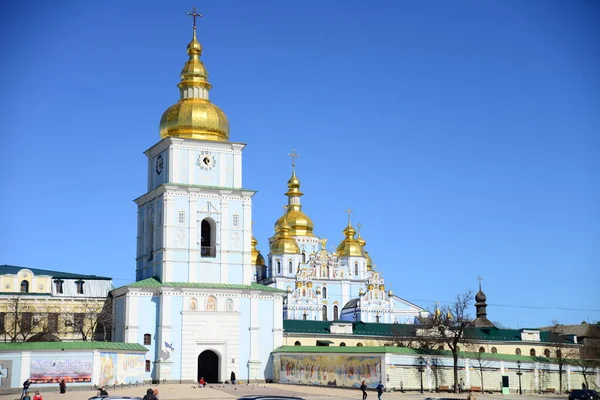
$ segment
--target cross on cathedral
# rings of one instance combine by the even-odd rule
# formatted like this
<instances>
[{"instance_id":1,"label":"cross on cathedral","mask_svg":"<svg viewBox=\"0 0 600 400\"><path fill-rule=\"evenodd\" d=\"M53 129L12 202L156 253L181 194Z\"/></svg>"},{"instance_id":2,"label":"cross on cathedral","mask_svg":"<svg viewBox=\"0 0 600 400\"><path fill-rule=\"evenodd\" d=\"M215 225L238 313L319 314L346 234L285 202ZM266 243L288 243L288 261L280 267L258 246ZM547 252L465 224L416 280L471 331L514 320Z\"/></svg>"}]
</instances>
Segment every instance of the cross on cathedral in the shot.
<instances>
[{"instance_id":1,"label":"cross on cathedral","mask_svg":"<svg viewBox=\"0 0 600 400\"><path fill-rule=\"evenodd\" d=\"M292 153L288 154L292 159L292 165L294 171L295 165L295 159L300 156L300 155L295 152L295 148L294 150L293 148Z\"/></svg>"},{"instance_id":2,"label":"cross on cathedral","mask_svg":"<svg viewBox=\"0 0 600 400\"><path fill-rule=\"evenodd\" d=\"M197 14L197 10L194 6L192 9L192 12L187 12L187 15L193 18L193 29L195 30L197 25L196 24L196 18L202 18L203 16L202 14L198 13Z\"/></svg>"},{"instance_id":3,"label":"cross on cathedral","mask_svg":"<svg viewBox=\"0 0 600 400\"><path fill-rule=\"evenodd\" d=\"M359 221L359 223L357 223L357 231L360 236L360 232L362 225Z\"/></svg>"},{"instance_id":4,"label":"cross on cathedral","mask_svg":"<svg viewBox=\"0 0 600 400\"><path fill-rule=\"evenodd\" d=\"M483 277L482 276L478 276L477 279L479 283L479 288L481 291L481 284L483 280Z\"/></svg>"},{"instance_id":5,"label":"cross on cathedral","mask_svg":"<svg viewBox=\"0 0 600 400\"><path fill-rule=\"evenodd\" d=\"M350 225L351 221L351 213L353 212L350 208L345 211L348 213L348 222Z\"/></svg>"}]
</instances>

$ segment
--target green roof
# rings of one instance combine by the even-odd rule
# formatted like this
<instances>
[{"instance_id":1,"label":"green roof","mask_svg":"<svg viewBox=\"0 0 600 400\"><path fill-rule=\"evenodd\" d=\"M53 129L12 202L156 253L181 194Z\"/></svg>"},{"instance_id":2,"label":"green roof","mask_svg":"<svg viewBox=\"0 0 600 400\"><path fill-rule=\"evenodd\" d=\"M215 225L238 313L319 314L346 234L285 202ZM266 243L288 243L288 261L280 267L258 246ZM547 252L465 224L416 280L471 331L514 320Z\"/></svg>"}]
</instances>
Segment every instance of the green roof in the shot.
<instances>
[{"instance_id":1,"label":"green roof","mask_svg":"<svg viewBox=\"0 0 600 400\"><path fill-rule=\"evenodd\" d=\"M391 354L414 355L423 355L430 356L435 355L447 357L452 357L452 353L447 350L431 350L417 349L406 347L384 346L280 346L273 351L273 353L324 353L381 354L389 353ZM464 358L477 359L479 356L486 360L497 361L512 361L550 363L556 361L552 358L494 353L459 352L459 357Z\"/></svg>"},{"instance_id":2,"label":"green roof","mask_svg":"<svg viewBox=\"0 0 600 400\"><path fill-rule=\"evenodd\" d=\"M332 335L330 327L334 323L351 323L353 326L353 336L359 336L405 337L415 337L417 329L425 327L417 324L399 324L371 323L344 321L321 321L299 320L283 320L284 333L296 333L326 335ZM465 332L465 338L486 341L513 341L518 342L522 341L521 336L521 330L515 329L500 329L493 327L470 327ZM540 342L534 342L532 343L554 342L552 343L561 342L567 344L573 344L572 340L555 334L551 332L540 331Z\"/></svg>"},{"instance_id":3,"label":"green roof","mask_svg":"<svg viewBox=\"0 0 600 400\"><path fill-rule=\"evenodd\" d=\"M262 291L283 293L285 291L272 286L263 285L256 283L251 283L250 285L236 284L207 283L197 282L166 282L162 283L156 278L152 277L126 285L124 287L137 288L156 288L165 287L188 288L215 289L227 289L258 290Z\"/></svg>"},{"instance_id":4,"label":"green roof","mask_svg":"<svg viewBox=\"0 0 600 400\"><path fill-rule=\"evenodd\" d=\"M51 350L65 350L82 349L105 350L143 351L144 352L148 352L147 348L137 343L104 342L85 341L87 342L30 342L8 343L0 343L0 352L5 351L14 351Z\"/></svg>"},{"instance_id":5,"label":"green roof","mask_svg":"<svg viewBox=\"0 0 600 400\"><path fill-rule=\"evenodd\" d=\"M27 269L31 271L34 275L49 276L54 278L71 279L99 280L111 280L112 278L93 275L88 275L65 272L32 268L25 267L21 266L5 265L0 265L0 275L15 275L23 269Z\"/></svg>"}]
</instances>

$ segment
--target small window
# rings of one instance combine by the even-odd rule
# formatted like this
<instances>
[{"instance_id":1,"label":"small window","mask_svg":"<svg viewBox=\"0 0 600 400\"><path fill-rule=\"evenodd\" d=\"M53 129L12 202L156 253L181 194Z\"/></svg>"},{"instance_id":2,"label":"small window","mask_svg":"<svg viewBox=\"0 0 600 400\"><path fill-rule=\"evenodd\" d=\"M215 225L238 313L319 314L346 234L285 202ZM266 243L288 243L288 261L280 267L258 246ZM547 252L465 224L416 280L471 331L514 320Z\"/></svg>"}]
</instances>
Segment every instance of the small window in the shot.
<instances>
[{"instance_id":1,"label":"small window","mask_svg":"<svg viewBox=\"0 0 600 400\"><path fill-rule=\"evenodd\" d=\"M334 305L333 312L333 318L334 320L338 320L339 319L339 315L338 306L336 305Z\"/></svg>"},{"instance_id":2,"label":"small window","mask_svg":"<svg viewBox=\"0 0 600 400\"><path fill-rule=\"evenodd\" d=\"M441 346L438 346L438 350L444 350L444 346L443 345L439 345Z\"/></svg>"},{"instance_id":3,"label":"small window","mask_svg":"<svg viewBox=\"0 0 600 400\"><path fill-rule=\"evenodd\" d=\"M356 275L356 277L359 273L358 263L355 263L354 268L354 275Z\"/></svg>"},{"instance_id":4,"label":"small window","mask_svg":"<svg viewBox=\"0 0 600 400\"><path fill-rule=\"evenodd\" d=\"M62 280L56 280L54 281L55 285L55 289L56 293L61 294L63 293L63 285L64 281Z\"/></svg>"},{"instance_id":5,"label":"small window","mask_svg":"<svg viewBox=\"0 0 600 400\"><path fill-rule=\"evenodd\" d=\"M304 252L302 252L302 263L306 263L306 253Z\"/></svg>"},{"instance_id":6,"label":"small window","mask_svg":"<svg viewBox=\"0 0 600 400\"><path fill-rule=\"evenodd\" d=\"M303 320L307 320L307 315L305 312L303 315Z\"/></svg>"},{"instance_id":7,"label":"small window","mask_svg":"<svg viewBox=\"0 0 600 400\"><path fill-rule=\"evenodd\" d=\"M288 273L291 273L289 274L293 273L293 264L291 260L289 263L288 269Z\"/></svg>"},{"instance_id":8,"label":"small window","mask_svg":"<svg viewBox=\"0 0 600 400\"><path fill-rule=\"evenodd\" d=\"M79 281L75 281L76 287L76 293L79 294L84 294L84 281L82 280L77 280Z\"/></svg>"},{"instance_id":9,"label":"small window","mask_svg":"<svg viewBox=\"0 0 600 400\"><path fill-rule=\"evenodd\" d=\"M363 347L363 344L359 342L359 344L358 342L356 346L359 347Z\"/></svg>"},{"instance_id":10,"label":"small window","mask_svg":"<svg viewBox=\"0 0 600 400\"><path fill-rule=\"evenodd\" d=\"M485 348L484 347L480 347L479 349L479 353L485 353Z\"/></svg>"},{"instance_id":11,"label":"small window","mask_svg":"<svg viewBox=\"0 0 600 400\"><path fill-rule=\"evenodd\" d=\"M327 321L328 320L327 315L327 307L328 306L324 305L322 307L322 319L323 321Z\"/></svg>"},{"instance_id":12,"label":"small window","mask_svg":"<svg viewBox=\"0 0 600 400\"><path fill-rule=\"evenodd\" d=\"M47 327L49 332L54 333L58 332L58 313L49 313L48 318Z\"/></svg>"},{"instance_id":13,"label":"small window","mask_svg":"<svg viewBox=\"0 0 600 400\"><path fill-rule=\"evenodd\" d=\"M22 280L20 286L20 292L23 293L28 293L29 291L29 282L26 280Z\"/></svg>"},{"instance_id":14,"label":"small window","mask_svg":"<svg viewBox=\"0 0 600 400\"><path fill-rule=\"evenodd\" d=\"M301 342L300 341L296 341L294 345L297 346L301 346Z\"/></svg>"},{"instance_id":15,"label":"small window","mask_svg":"<svg viewBox=\"0 0 600 400\"><path fill-rule=\"evenodd\" d=\"M550 357L550 351L549 349L545 349L544 352L544 356L546 357Z\"/></svg>"},{"instance_id":16,"label":"small window","mask_svg":"<svg viewBox=\"0 0 600 400\"><path fill-rule=\"evenodd\" d=\"M562 355L562 353L560 349L556 351L556 358L561 359Z\"/></svg>"},{"instance_id":17,"label":"small window","mask_svg":"<svg viewBox=\"0 0 600 400\"><path fill-rule=\"evenodd\" d=\"M145 333L143 339L143 344L146 345L151 345L151 334Z\"/></svg>"},{"instance_id":18,"label":"small window","mask_svg":"<svg viewBox=\"0 0 600 400\"><path fill-rule=\"evenodd\" d=\"M345 342L342 342L338 345L341 347L345 347L346 346Z\"/></svg>"},{"instance_id":19,"label":"small window","mask_svg":"<svg viewBox=\"0 0 600 400\"><path fill-rule=\"evenodd\" d=\"M515 354L517 355L521 355L521 350L522 349L518 348L515 350Z\"/></svg>"},{"instance_id":20,"label":"small window","mask_svg":"<svg viewBox=\"0 0 600 400\"><path fill-rule=\"evenodd\" d=\"M375 320L376 323L379 323L380 322L380 318L379 315L376 315Z\"/></svg>"},{"instance_id":21,"label":"small window","mask_svg":"<svg viewBox=\"0 0 600 400\"><path fill-rule=\"evenodd\" d=\"M6 326L5 324L6 314L7 313L4 312L0 313L0 333L6 333Z\"/></svg>"},{"instance_id":22,"label":"small window","mask_svg":"<svg viewBox=\"0 0 600 400\"><path fill-rule=\"evenodd\" d=\"M281 262L279 261L277 261L277 273L280 274L281 274Z\"/></svg>"},{"instance_id":23,"label":"small window","mask_svg":"<svg viewBox=\"0 0 600 400\"><path fill-rule=\"evenodd\" d=\"M73 325L73 330L76 331L80 331L84 329L84 322L85 314L83 313L76 313L74 314Z\"/></svg>"},{"instance_id":24,"label":"small window","mask_svg":"<svg viewBox=\"0 0 600 400\"><path fill-rule=\"evenodd\" d=\"M185 222L185 211L179 211L178 216L178 220L179 224L184 224Z\"/></svg>"},{"instance_id":25,"label":"small window","mask_svg":"<svg viewBox=\"0 0 600 400\"><path fill-rule=\"evenodd\" d=\"M327 288L325 287L323 287L322 292L322 296L325 300L327 297Z\"/></svg>"},{"instance_id":26,"label":"small window","mask_svg":"<svg viewBox=\"0 0 600 400\"><path fill-rule=\"evenodd\" d=\"M491 353L496 354L497 352L497 348L493 347L491 349Z\"/></svg>"},{"instance_id":27,"label":"small window","mask_svg":"<svg viewBox=\"0 0 600 400\"><path fill-rule=\"evenodd\" d=\"M232 224L233 222L233 227L239 227L239 216L238 214L234 214L233 217Z\"/></svg>"},{"instance_id":28,"label":"small window","mask_svg":"<svg viewBox=\"0 0 600 400\"><path fill-rule=\"evenodd\" d=\"M150 360L146 360L145 363L145 372L150 372L151 370L151 362Z\"/></svg>"},{"instance_id":29,"label":"small window","mask_svg":"<svg viewBox=\"0 0 600 400\"><path fill-rule=\"evenodd\" d=\"M530 356L536 356L536 351L533 347L531 350L530 348Z\"/></svg>"},{"instance_id":30,"label":"small window","mask_svg":"<svg viewBox=\"0 0 600 400\"><path fill-rule=\"evenodd\" d=\"M20 328L22 332L27 333L31 332L32 328L33 318L33 313L29 312L25 312L21 314L21 319Z\"/></svg>"}]
</instances>

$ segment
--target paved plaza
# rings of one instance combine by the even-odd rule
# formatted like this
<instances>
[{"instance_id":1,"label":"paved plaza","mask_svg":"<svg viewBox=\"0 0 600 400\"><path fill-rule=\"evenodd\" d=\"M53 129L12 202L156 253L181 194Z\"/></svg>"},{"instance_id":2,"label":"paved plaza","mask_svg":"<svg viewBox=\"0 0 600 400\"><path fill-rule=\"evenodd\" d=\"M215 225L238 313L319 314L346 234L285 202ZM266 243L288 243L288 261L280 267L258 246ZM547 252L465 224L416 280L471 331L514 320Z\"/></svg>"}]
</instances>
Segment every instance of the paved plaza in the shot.
<instances>
[{"instance_id":1,"label":"paved plaza","mask_svg":"<svg viewBox=\"0 0 600 400\"><path fill-rule=\"evenodd\" d=\"M309 400L362 399L361 392L357 389L346 389L338 388L273 384L227 385L211 384L204 388L199 388L195 385L189 384L165 384L161 385L116 388L107 388L109 394L115 396L132 396L143 397L148 388L159 388L159 400L218 399L234 399L247 395L273 395L296 396ZM405 393L393 392L382 395L382 400L419 400L466 399L467 394L425 393L411 392ZM44 400L86 400L97 393L93 390L74 390L62 395L58 393L58 384L55 390L46 389L41 392ZM507 395L495 394L477 394L477 400L538 400L567 399L567 395L538 395L520 396L516 394ZM0 395L0 400L18 400L21 393L8 395ZM377 394L373 391L368 391L368 400L377 400Z\"/></svg>"}]
</instances>

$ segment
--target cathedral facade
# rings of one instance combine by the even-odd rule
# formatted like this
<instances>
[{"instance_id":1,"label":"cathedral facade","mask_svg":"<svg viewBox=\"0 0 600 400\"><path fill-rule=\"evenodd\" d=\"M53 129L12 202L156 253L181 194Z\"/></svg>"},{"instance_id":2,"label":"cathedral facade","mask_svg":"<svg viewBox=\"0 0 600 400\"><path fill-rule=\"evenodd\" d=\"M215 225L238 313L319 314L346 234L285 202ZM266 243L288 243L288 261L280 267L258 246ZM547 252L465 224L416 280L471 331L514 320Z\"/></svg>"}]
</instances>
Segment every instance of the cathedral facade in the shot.
<instances>
[{"instance_id":1,"label":"cathedral facade","mask_svg":"<svg viewBox=\"0 0 600 400\"><path fill-rule=\"evenodd\" d=\"M424 314L423 309L394 295L391 290L386 290L383 276L377 272L365 247L366 243L349 219L341 241L334 251L327 250L326 239L315 236L313 222L302 212L300 200L302 194L294 165L286 194L288 201L285 213L275 222L275 235L269 239L268 261L256 249L257 240L252 236L252 198L255 192L243 187L242 154L245 144L229 141L229 124L224 112L209 100L210 85L207 71L200 58L202 48L197 39L195 24L192 41L187 46L188 59L183 68L179 84L180 100L165 111L160 122L160 141L145 152L147 159L147 192L135 200L138 208L136 282L114 290L114 341L142 344L150 349L146 361L147 377L155 380L224 382L234 373L238 379L272 379L271 352L283 344L283 319L411 323Z\"/></svg>"}]
</instances>

